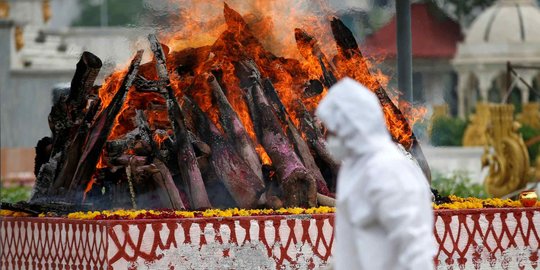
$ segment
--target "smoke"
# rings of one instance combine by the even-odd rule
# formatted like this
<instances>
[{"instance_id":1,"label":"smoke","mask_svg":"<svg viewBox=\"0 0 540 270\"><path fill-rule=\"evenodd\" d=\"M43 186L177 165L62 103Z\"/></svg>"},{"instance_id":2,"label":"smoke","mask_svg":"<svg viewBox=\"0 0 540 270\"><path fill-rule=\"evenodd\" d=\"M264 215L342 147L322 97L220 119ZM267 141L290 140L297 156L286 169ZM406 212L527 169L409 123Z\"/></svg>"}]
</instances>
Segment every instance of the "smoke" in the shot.
<instances>
[{"instance_id":1,"label":"smoke","mask_svg":"<svg viewBox=\"0 0 540 270\"><path fill-rule=\"evenodd\" d=\"M220 33L224 30L223 6L224 2L241 14L250 26L256 36L267 49L280 56L299 58L294 37L294 28L301 28L317 38L324 52L328 54L334 54L335 50L333 42L330 36L331 32L329 24L331 17L335 15L338 10L357 9L368 9L371 5L368 0L361 1L357 0L303 0L299 1L281 0L253 0L249 1L241 0L209 0L205 1L187 0L147 0L145 4L148 11L142 19L145 25L157 29L162 34L161 38L174 50L179 50L189 47L197 47L212 44Z\"/></svg>"}]
</instances>

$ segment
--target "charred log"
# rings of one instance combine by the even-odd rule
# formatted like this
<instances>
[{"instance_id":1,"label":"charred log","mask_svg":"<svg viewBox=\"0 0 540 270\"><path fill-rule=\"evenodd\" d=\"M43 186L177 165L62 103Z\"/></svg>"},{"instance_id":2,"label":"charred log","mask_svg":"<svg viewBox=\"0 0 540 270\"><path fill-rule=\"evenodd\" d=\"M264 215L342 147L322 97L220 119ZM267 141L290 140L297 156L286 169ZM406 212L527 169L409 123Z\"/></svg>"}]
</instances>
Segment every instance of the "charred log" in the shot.
<instances>
[{"instance_id":1,"label":"charred log","mask_svg":"<svg viewBox=\"0 0 540 270\"><path fill-rule=\"evenodd\" d=\"M339 162L335 160L326 148L326 142L323 135L321 130L319 129L315 119L309 112L303 103L299 99L297 102L297 110L299 121L299 128L311 149L316 153L316 155L331 171L334 180L337 176L340 166Z\"/></svg>"},{"instance_id":2,"label":"charred log","mask_svg":"<svg viewBox=\"0 0 540 270\"><path fill-rule=\"evenodd\" d=\"M42 139L38 141L37 145L35 148L36 154L34 168L34 174L37 178L40 169L42 165L48 162L51 155L52 149L52 139L49 137L43 137Z\"/></svg>"},{"instance_id":3,"label":"charred log","mask_svg":"<svg viewBox=\"0 0 540 270\"><path fill-rule=\"evenodd\" d=\"M56 177L55 180L49 188L48 194L52 195L60 194L68 188L76 171L82 154L82 150L87 139L87 135L90 127L95 116L101 104L98 100L97 102L92 102L83 120L83 121L73 139L68 142L65 152L63 154L65 161L60 164L59 172Z\"/></svg>"},{"instance_id":4,"label":"charred log","mask_svg":"<svg viewBox=\"0 0 540 270\"><path fill-rule=\"evenodd\" d=\"M152 173L152 178L158 187L158 193L162 199L163 207L178 210L185 209L179 192L176 186L169 170L162 160L163 159L156 143L153 139L147 119L142 110L136 110L136 122L141 131L141 138L149 144L152 151L152 156L156 158L152 160L151 167L156 169Z\"/></svg>"},{"instance_id":5,"label":"charred log","mask_svg":"<svg viewBox=\"0 0 540 270\"><path fill-rule=\"evenodd\" d=\"M19 212L23 212L28 214L32 216L37 216L42 213L53 213L59 215L66 215L73 212L80 211L89 211L93 208L89 205L71 204L73 203L57 202L36 203L20 201L22 202L13 203L1 202L0 205L0 209L4 209Z\"/></svg>"},{"instance_id":6,"label":"charred log","mask_svg":"<svg viewBox=\"0 0 540 270\"><path fill-rule=\"evenodd\" d=\"M69 189L75 193L70 195L78 202L83 196L83 192L91 177L94 172L102 150L106 142L113 125L115 119L123 105L127 93L138 72L138 68L142 58L143 50L137 52L131 63L127 73L123 80L121 85L110 103L97 117L89 131L88 137L78 165L75 173L70 184Z\"/></svg>"},{"instance_id":7,"label":"charred log","mask_svg":"<svg viewBox=\"0 0 540 270\"><path fill-rule=\"evenodd\" d=\"M318 80L310 80L306 85L302 94L302 97L305 98L309 98L320 95L323 92L324 88L323 84Z\"/></svg>"},{"instance_id":8,"label":"charred log","mask_svg":"<svg viewBox=\"0 0 540 270\"><path fill-rule=\"evenodd\" d=\"M403 114L388 96L385 90L373 76L356 76L354 78L375 92L382 106L389 109L385 112L391 114L393 119L397 121L396 125L401 126L404 133L410 135L410 140L406 141L393 137L394 141L401 143L415 158L429 182L431 183L431 171L419 144L407 120ZM331 22L331 26L338 50L338 55L335 60L337 64L342 63L345 65L347 61L354 61L355 67L360 74L370 74L369 68L354 36L351 32L340 19L334 18Z\"/></svg>"},{"instance_id":9,"label":"charred log","mask_svg":"<svg viewBox=\"0 0 540 270\"><path fill-rule=\"evenodd\" d=\"M166 99L169 118L172 124L176 142L176 149L179 171L189 198L190 204L194 209L205 209L211 207L200 170L198 166L195 154L185 123L185 118L184 113L177 100L172 89L169 85L170 82L166 65L166 59L161 45L155 35L149 35L149 39L154 56L156 60L156 68L160 81L166 82L166 86L160 89Z\"/></svg>"},{"instance_id":10,"label":"charred log","mask_svg":"<svg viewBox=\"0 0 540 270\"><path fill-rule=\"evenodd\" d=\"M246 162L236 151L232 146L230 142L226 140L217 128L206 116L198 106L185 95L184 102L187 111L189 111L197 125L198 132L202 139L210 145L212 152L210 156L211 164L214 168L215 173L234 199L238 207L247 208L252 208L256 207L260 194L264 187L262 180L255 173Z\"/></svg>"},{"instance_id":11,"label":"charred log","mask_svg":"<svg viewBox=\"0 0 540 270\"><path fill-rule=\"evenodd\" d=\"M86 106L86 101L91 92L98 74L102 66L102 61L95 55L89 52L83 52L80 60L77 64L76 71L71 83L70 92L67 100L68 106L72 108L70 109L72 122L76 124L80 123L85 114L82 113Z\"/></svg>"},{"instance_id":12,"label":"charred log","mask_svg":"<svg viewBox=\"0 0 540 270\"><path fill-rule=\"evenodd\" d=\"M297 28L295 30L295 38L297 43L297 47L302 56L308 61L312 63L319 63L323 77L322 75L322 81L325 86L329 87L336 83L337 81L335 74L336 74L336 69L333 65L333 63L329 61L320 48L318 42L315 38L301 29Z\"/></svg>"},{"instance_id":13,"label":"charred log","mask_svg":"<svg viewBox=\"0 0 540 270\"><path fill-rule=\"evenodd\" d=\"M310 151L309 147L292 121L287 110L281 101L273 85L269 79L263 79L263 85L265 94L281 122L285 127L287 135L289 139L294 147L296 153L306 168L316 181L317 187L317 192L325 195L329 195L329 191L325 180Z\"/></svg>"},{"instance_id":14,"label":"charred log","mask_svg":"<svg viewBox=\"0 0 540 270\"><path fill-rule=\"evenodd\" d=\"M255 111L251 114L256 114L258 121L256 131L259 140L270 157L278 175L280 183L284 192L284 204L287 206L307 206L312 207L316 205L316 192L317 186L314 180L297 156L294 149L284 133L281 125L274 112L272 107L265 96L260 81L260 73L253 62L249 61L241 61L236 66L237 76L245 81L243 82L249 86L244 91L248 91L253 100Z\"/></svg>"},{"instance_id":15,"label":"charred log","mask_svg":"<svg viewBox=\"0 0 540 270\"><path fill-rule=\"evenodd\" d=\"M245 160L256 175L262 180L262 165L254 146L237 114L232 107L216 79L213 75L208 75L207 82L212 92L220 110L220 121L225 131L236 150Z\"/></svg>"},{"instance_id":16,"label":"charred log","mask_svg":"<svg viewBox=\"0 0 540 270\"><path fill-rule=\"evenodd\" d=\"M101 68L102 64L101 60L96 56L89 52L84 52L76 66L76 70L71 82L69 95L61 98L56 108L53 107L53 111L50 116L50 120L56 127L53 134L54 142L53 149L51 155L54 155L59 152L63 151L69 141L70 134L76 132L84 116L83 109L85 108L87 96L90 91Z\"/></svg>"}]
</instances>

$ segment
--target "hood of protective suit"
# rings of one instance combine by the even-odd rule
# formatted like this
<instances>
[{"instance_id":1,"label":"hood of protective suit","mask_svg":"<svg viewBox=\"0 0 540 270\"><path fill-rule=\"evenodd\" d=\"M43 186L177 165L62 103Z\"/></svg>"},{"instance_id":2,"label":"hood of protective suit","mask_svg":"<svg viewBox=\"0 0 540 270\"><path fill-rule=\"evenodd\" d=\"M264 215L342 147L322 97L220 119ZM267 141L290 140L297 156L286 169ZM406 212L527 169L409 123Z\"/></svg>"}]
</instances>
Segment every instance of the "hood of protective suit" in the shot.
<instances>
[{"instance_id":1,"label":"hood of protective suit","mask_svg":"<svg viewBox=\"0 0 540 270\"><path fill-rule=\"evenodd\" d=\"M343 140L346 146L351 152L351 154L362 155L372 152L375 152L391 144L391 138L386 126L381 106L378 99L375 94L361 84L350 78L344 78L330 88L329 92L321 101L316 111L316 114L330 131Z\"/></svg>"}]
</instances>

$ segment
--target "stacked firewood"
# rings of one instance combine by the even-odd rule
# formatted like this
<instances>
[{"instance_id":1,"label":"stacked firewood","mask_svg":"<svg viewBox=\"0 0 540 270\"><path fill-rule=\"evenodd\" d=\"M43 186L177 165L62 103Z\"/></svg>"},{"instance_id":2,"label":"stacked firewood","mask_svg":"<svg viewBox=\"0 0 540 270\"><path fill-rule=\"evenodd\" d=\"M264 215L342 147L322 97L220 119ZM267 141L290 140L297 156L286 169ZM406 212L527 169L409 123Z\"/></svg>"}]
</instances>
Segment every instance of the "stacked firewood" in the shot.
<instances>
[{"instance_id":1,"label":"stacked firewood","mask_svg":"<svg viewBox=\"0 0 540 270\"><path fill-rule=\"evenodd\" d=\"M240 15L225 4L224 12L227 28L211 46L172 51L152 34L148 37L154 60L141 65L143 51L137 51L127 70L114 72L101 87L94 84L102 63L98 57L88 52L83 53L68 91L54 104L48 119L53 137L41 140L36 148L36 168L37 180L31 202L37 204L60 203L78 208L110 209L119 208L197 209L237 207L245 208L296 206L307 207L331 203L339 164L326 150L323 135L325 131L313 114L314 105L323 92L344 76L350 76L365 84L377 93L388 117L409 137L403 138L393 133L395 141L402 144L422 161L422 156L407 121L390 100L381 86L371 76L352 34L338 18L330 22L339 53L332 60L323 54L315 37L298 28L295 33L299 51L307 63L319 67L319 73L315 77L300 61L278 57L266 51Z\"/></svg>"}]
</instances>

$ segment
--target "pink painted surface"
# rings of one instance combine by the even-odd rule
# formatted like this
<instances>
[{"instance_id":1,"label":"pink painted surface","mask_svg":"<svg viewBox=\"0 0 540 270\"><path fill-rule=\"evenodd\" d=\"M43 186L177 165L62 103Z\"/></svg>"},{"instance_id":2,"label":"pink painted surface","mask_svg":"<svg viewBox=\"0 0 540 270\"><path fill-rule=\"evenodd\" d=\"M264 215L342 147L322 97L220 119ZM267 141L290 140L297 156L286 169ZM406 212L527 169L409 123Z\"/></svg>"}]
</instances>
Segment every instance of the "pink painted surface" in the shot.
<instances>
[{"instance_id":1,"label":"pink painted surface","mask_svg":"<svg viewBox=\"0 0 540 270\"><path fill-rule=\"evenodd\" d=\"M127 220L87 221L56 218L0 218L0 269L254 269L300 269L317 268L325 265L331 254L333 241L333 214L321 215L281 216L147 220ZM440 248L435 260L439 269L539 269L540 208L513 209L449 210L438 210L435 214L435 233Z\"/></svg>"}]
</instances>

